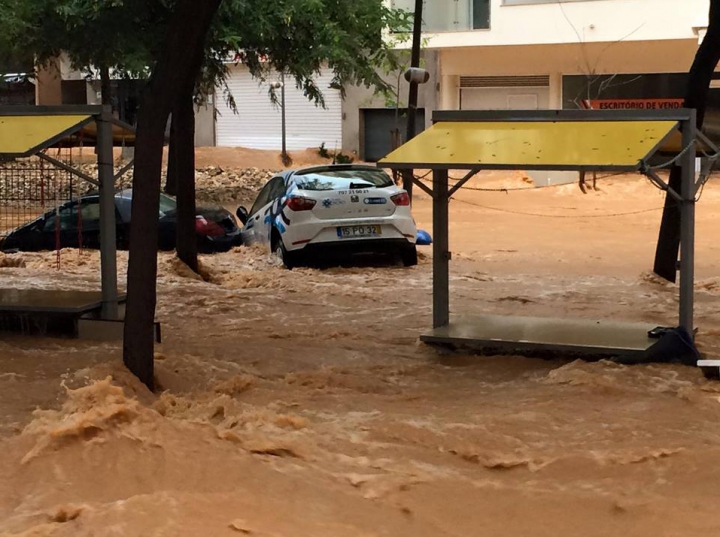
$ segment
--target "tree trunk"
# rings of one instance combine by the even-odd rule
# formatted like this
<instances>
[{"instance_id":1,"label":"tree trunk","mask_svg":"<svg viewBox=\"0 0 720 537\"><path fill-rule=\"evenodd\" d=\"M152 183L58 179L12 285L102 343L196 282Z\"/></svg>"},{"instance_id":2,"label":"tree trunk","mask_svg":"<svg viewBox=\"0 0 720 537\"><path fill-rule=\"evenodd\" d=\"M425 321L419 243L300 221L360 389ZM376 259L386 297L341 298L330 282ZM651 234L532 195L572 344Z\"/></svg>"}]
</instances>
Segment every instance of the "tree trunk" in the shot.
<instances>
[{"instance_id":1,"label":"tree trunk","mask_svg":"<svg viewBox=\"0 0 720 537\"><path fill-rule=\"evenodd\" d=\"M205 36L221 0L179 0L169 24L164 44L143 95L137 126L127 286L127 300L123 347L123 359L126 366L150 388L154 389L154 318L156 303L156 290L159 200L165 127L179 88L193 87L204 57Z\"/></svg>"},{"instance_id":2,"label":"tree trunk","mask_svg":"<svg viewBox=\"0 0 720 537\"><path fill-rule=\"evenodd\" d=\"M195 191L195 164L194 143L195 125L193 91L185 91L183 95L179 95L172 113L174 132L171 136L171 148L175 147L174 158L177 193L177 213L176 244L177 256L195 272L198 273L197 244L197 235L195 229L196 214Z\"/></svg>"},{"instance_id":3,"label":"tree trunk","mask_svg":"<svg viewBox=\"0 0 720 537\"><path fill-rule=\"evenodd\" d=\"M103 67L100 69L101 89L101 105L112 105L112 86L108 67Z\"/></svg>"},{"instance_id":4,"label":"tree trunk","mask_svg":"<svg viewBox=\"0 0 720 537\"><path fill-rule=\"evenodd\" d=\"M685 108L694 108L697 112L697 128L702 129L706 109L710 83L714 72L720 60L720 0L711 0L707 33L697 52L696 56L689 73L684 104ZM671 282L675 282L677 275L677 263L680 240L681 217L679 204L670 196L666 195L655 258L654 271L657 275ZM669 185L675 192L680 192L681 184L681 167L673 165L670 172Z\"/></svg>"},{"instance_id":5,"label":"tree trunk","mask_svg":"<svg viewBox=\"0 0 720 537\"><path fill-rule=\"evenodd\" d=\"M174 111L171 115L170 126L170 139L168 151L168 159L167 172L164 192L172 196L177 196L178 187L177 154L176 129L176 123L175 114Z\"/></svg>"},{"instance_id":6,"label":"tree trunk","mask_svg":"<svg viewBox=\"0 0 720 537\"><path fill-rule=\"evenodd\" d=\"M156 289L159 197L165 122L170 112L162 105L158 94L163 91L159 78L150 82L143 98L143 103L138 119L134 170L127 284L127 297L123 349L123 360L128 369L152 390L154 386L154 319L156 303Z\"/></svg>"}]
</instances>

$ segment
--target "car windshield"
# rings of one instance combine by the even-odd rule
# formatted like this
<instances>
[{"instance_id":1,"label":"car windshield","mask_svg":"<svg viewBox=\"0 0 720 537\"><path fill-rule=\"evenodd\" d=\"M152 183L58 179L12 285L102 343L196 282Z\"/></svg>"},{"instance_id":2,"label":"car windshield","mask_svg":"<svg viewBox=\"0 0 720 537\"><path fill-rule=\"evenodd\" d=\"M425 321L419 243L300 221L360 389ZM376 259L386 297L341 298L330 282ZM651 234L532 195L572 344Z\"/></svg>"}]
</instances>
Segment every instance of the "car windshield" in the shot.
<instances>
[{"instance_id":1,"label":"car windshield","mask_svg":"<svg viewBox=\"0 0 720 537\"><path fill-rule=\"evenodd\" d=\"M367 169L351 169L349 170L326 170L314 172L301 173L294 176L294 180L298 187L303 190L317 191L334 190L345 190L353 188L372 188L376 187L381 188L394 185L392 180L383 170Z\"/></svg>"}]
</instances>

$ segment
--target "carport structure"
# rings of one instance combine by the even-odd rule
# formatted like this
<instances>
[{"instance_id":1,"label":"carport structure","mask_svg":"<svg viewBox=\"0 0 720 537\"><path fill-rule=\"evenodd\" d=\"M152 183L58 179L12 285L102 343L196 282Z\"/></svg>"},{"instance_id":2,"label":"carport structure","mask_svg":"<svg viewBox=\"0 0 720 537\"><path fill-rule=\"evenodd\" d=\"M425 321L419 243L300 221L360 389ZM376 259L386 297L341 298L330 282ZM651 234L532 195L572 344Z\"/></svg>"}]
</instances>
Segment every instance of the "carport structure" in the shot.
<instances>
[{"instance_id":1,"label":"carport structure","mask_svg":"<svg viewBox=\"0 0 720 537\"><path fill-rule=\"evenodd\" d=\"M24 290L0 290L0 313L78 317L89 312L100 311L100 319L115 320L119 318L118 305L115 212L115 181L133 166L131 161L116 174L113 165L113 145L134 145L134 129L113 117L109 106L43 106L23 107L0 107L0 160L7 162L22 158L33 157L65 171L98 188L100 201L99 224L101 252L101 293L90 291L57 292L32 289ZM46 149L53 147L75 147L84 145L94 147L97 157L98 177L94 178L78 169L46 153ZM9 173L0 168L0 173Z\"/></svg>"},{"instance_id":2,"label":"carport structure","mask_svg":"<svg viewBox=\"0 0 720 537\"><path fill-rule=\"evenodd\" d=\"M657 341L648 337L649 324L484 315L468 318L450 316L448 205L451 198L469 179L482 170L549 170L587 172L641 172L678 202L681 213L681 238L679 326L693 334L694 247L696 194L707 174L695 180L695 163L697 142L716 151L711 142L697 129L694 109L643 111L601 111L569 110L547 111L436 111L433 115L433 126L380 161L377 166L396 170L415 169L432 169L432 189L416 180L416 185L433 198L433 331L421 337L424 342L462 346L466 345L509 352L557 351L600 356L639 356ZM682 187L680 192L673 191L654 171L674 163L682 166ZM449 189L448 170L467 170L467 175ZM666 162L653 165L658 158Z\"/></svg>"}]
</instances>

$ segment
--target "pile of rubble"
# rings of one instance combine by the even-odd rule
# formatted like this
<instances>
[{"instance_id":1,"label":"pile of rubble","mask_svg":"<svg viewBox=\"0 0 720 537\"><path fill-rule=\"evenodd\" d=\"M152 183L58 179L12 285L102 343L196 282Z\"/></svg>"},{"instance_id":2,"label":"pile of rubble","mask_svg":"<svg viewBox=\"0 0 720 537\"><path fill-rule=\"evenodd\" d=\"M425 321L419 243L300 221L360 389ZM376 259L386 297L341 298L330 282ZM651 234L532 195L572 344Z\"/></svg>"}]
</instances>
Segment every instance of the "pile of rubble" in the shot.
<instances>
[{"instance_id":1,"label":"pile of rubble","mask_svg":"<svg viewBox=\"0 0 720 537\"><path fill-rule=\"evenodd\" d=\"M196 188L196 198L199 203L224 204L222 203L241 202L246 203L253 200L258 192L267 181L276 173L272 170L253 168L225 169L220 167L210 166L197 169L195 174ZM132 184L132 170L130 170L116 182L116 188L129 188ZM91 175L96 173L95 167L88 165L86 170L83 166L83 171ZM162 174L162 184L165 185L167 170L164 167Z\"/></svg>"},{"instance_id":2,"label":"pile of rubble","mask_svg":"<svg viewBox=\"0 0 720 537\"><path fill-rule=\"evenodd\" d=\"M36 159L23 159L0 164L0 204L17 203L34 205L41 202L52 205L56 197L55 191L59 191L58 198L61 202L95 190L95 186L76 177L72 177L68 172ZM267 169L249 168L226 169L213 166L196 169L196 193L198 202L208 204L248 203L254 200L257 193L275 172ZM133 174L131 169L116 181L116 188L121 189L131 187ZM82 164L76 167L82 172L92 177L97 177L97 164ZM163 169L162 185L165 185L166 169ZM116 168L116 174L121 168L120 164Z\"/></svg>"},{"instance_id":3,"label":"pile of rubble","mask_svg":"<svg viewBox=\"0 0 720 537\"><path fill-rule=\"evenodd\" d=\"M254 168L236 169L225 169L211 166L196 170L196 196L198 201L206 203L248 202L253 201L257 193L276 171L271 170Z\"/></svg>"}]
</instances>

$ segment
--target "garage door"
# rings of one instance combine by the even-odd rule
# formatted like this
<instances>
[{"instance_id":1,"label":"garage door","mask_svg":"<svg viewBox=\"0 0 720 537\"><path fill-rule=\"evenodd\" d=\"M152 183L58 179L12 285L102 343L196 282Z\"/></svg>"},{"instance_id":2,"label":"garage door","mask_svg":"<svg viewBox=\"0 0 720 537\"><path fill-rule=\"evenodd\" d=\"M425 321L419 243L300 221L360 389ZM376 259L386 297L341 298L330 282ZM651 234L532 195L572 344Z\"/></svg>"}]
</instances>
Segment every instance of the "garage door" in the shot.
<instances>
[{"instance_id":1,"label":"garage door","mask_svg":"<svg viewBox=\"0 0 720 537\"><path fill-rule=\"evenodd\" d=\"M244 147L258 149L281 149L282 145L280 107L272 105L268 92L268 83L260 84L258 80L253 78L245 67L231 67L228 85L237 105L237 115L228 107L221 92L216 95L216 104L218 113L216 123L217 146ZM302 91L296 88L293 79L287 78L286 99L287 148L293 150L319 147L323 142L330 151L336 147L341 148L342 126L342 104L340 92L329 87L333 77L332 71L325 71L315 81L324 94L326 108L317 107L305 97ZM277 80L269 79L270 83Z\"/></svg>"},{"instance_id":2,"label":"garage door","mask_svg":"<svg viewBox=\"0 0 720 537\"><path fill-rule=\"evenodd\" d=\"M382 108L384 109L366 109L362 110L364 131L363 142L363 159L369 162L375 162L383 158L392 151L392 131L399 127L403 144L406 140L407 126L406 109L402 109L399 121L396 121L396 113L395 109ZM423 108L418 108L416 118L416 133L422 132L425 127L425 112Z\"/></svg>"},{"instance_id":3,"label":"garage door","mask_svg":"<svg viewBox=\"0 0 720 537\"><path fill-rule=\"evenodd\" d=\"M549 76L533 76L531 77L461 77L460 100L461 98L460 108L464 110L524 110L545 109L549 108Z\"/></svg>"}]
</instances>

